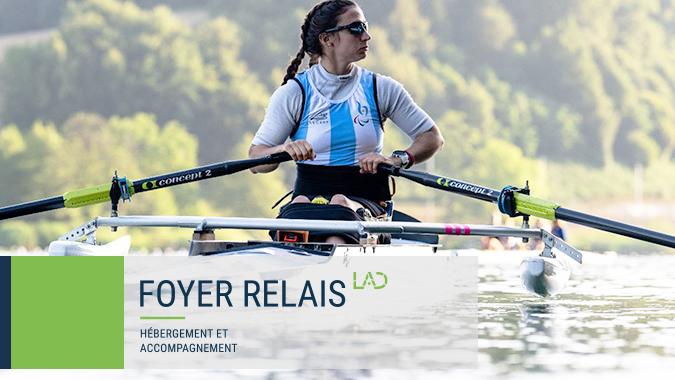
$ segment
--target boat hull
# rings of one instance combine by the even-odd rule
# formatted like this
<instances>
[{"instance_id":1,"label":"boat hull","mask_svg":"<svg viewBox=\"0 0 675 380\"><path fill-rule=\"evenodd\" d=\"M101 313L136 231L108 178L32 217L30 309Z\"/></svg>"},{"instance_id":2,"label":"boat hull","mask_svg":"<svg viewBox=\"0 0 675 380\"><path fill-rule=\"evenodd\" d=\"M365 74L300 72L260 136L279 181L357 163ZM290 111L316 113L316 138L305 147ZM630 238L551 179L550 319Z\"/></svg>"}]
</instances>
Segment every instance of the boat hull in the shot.
<instances>
[{"instance_id":1,"label":"boat hull","mask_svg":"<svg viewBox=\"0 0 675 380\"><path fill-rule=\"evenodd\" d=\"M440 255L440 251L437 251L438 245L411 242L397 241L392 244L374 245L336 245L321 243L303 243L259 242L254 241L246 242L232 242L212 240L193 240L190 245L189 256L224 256L248 254L260 254L280 256L315 257L346 256L409 256Z\"/></svg>"},{"instance_id":2,"label":"boat hull","mask_svg":"<svg viewBox=\"0 0 675 380\"><path fill-rule=\"evenodd\" d=\"M300 243L294 244L265 241L234 242L213 240L192 240L188 252L189 256L225 256L248 255L263 255L276 256L284 259L304 261L311 264L321 262L323 258L334 256L403 256L448 255L440 253L448 251L438 251L438 245L398 240L386 245L338 245L315 243ZM105 245L96 245L74 241L56 241L51 243L48 252L50 256L125 256L129 254L131 242L129 236L125 236Z\"/></svg>"},{"instance_id":3,"label":"boat hull","mask_svg":"<svg viewBox=\"0 0 675 380\"><path fill-rule=\"evenodd\" d=\"M557 258L541 256L527 257L520 263L521 279L523 287L530 292L543 297L551 296L557 294L566 287L570 277L571 271L566 265Z\"/></svg>"},{"instance_id":4,"label":"boat hull","mask_svg":"<svg viewBox=\"0 0 675 380\"><path fill-rule=\"evenodd\" d=\"M131 247L131 237L127 235L119 238L105 245L97 245L80 242L59 240L51 242L48 249L49 256L127 256Z\"/></svg>"}]
</instances>

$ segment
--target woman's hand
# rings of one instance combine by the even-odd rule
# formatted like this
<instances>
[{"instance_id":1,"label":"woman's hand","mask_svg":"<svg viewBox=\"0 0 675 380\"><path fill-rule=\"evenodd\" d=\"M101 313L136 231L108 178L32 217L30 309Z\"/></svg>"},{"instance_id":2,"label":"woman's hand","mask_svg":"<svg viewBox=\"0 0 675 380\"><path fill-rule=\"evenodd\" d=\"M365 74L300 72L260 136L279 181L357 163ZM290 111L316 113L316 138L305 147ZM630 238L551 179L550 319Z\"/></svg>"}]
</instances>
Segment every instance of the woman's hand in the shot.
<instances>
[{"instance_id":1,"label":"woman's hand","mask_svg":"<svg viewBox=\"0 0 675 380\"><path fill-rule=\"evenodd\" d=\"M369 153L361 158L359 161L360 171L361 173L365 173L376 174L378 165L382 163L386 163L395 166L400 166L401 164L400 159L395 158L391 157L386 157L380 154L376 153Z\"/></svg>"},{"instance_id":2,"label":"woman's hand","mask_svg":"<svg viewBox=\"0 0 675 380\"><path fill-rule=\"evenodd\" d=\"M308 141L305 140L289 141L283 145L283 151L288 152L294 161L309 160L313 160L317 157L311 145Z\"/></svg>"}]
</instances>

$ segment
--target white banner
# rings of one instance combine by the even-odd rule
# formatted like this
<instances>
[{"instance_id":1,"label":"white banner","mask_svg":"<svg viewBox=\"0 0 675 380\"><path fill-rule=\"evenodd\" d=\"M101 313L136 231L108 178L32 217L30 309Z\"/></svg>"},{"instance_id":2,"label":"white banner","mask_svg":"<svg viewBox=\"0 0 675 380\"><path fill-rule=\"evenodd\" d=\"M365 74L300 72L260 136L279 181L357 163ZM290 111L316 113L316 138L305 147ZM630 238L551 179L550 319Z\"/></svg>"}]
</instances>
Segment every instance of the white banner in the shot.
<instances>
[{"instance_id":1,"label":"white banner","mask_svg":"<svg viewBox=\"0 0 675 380\"><path fill-rule=\"evenodd\" d=\"M316 256L233 255L216 257L125 257L125 368L294 369L418 368L439 369L476 366L477 353L477 259L468 257L426 256Z\"/></svg>"}]
</instances>

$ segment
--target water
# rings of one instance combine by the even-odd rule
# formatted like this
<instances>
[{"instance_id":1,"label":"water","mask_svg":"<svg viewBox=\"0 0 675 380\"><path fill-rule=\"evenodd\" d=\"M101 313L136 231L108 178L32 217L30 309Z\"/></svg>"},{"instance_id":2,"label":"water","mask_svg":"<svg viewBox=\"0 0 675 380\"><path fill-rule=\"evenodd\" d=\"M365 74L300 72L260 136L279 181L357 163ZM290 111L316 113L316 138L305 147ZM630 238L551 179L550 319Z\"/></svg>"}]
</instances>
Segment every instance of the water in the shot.
<instances>
[{"instance_id":1,"label":"water","mask_svg":"<svg viewBox=\"0 0 675 380\"><path fill-rule=\"evenodd\" d=\"M203 370L191 371L60 371L48 374L50 378L79 379L99 378L176 379L211 378L290 379L373 378L377 379L480 378L484 379L521 378L596 378L633 378L640 376L671 379L675 370L675 255L586 255L584 264L575 270L566 291L552 298L541 298L525 294L519 283L518 265L521 259L517 253L505 252L497 254L481 254L479 261L478 368L460 369L450 372L378 370L370 371L237 371L223 372ZM4 379L45 378L45 371L13 371L0 374Z\"/></svg>"},{"instance_id":2,"label":"water","mask_svg":"<svg viewBox=\"0 0 675 380\"><path fill-rule=\"evenodd\" d=\"M489 368L493 375L589 373L611 375L643 374L647 372L666 373L675 369L675 255L641 255L619 256L587 255L586 263L576 269L565 292L552 298L543 299L523 294L520 290L517 279L518 274L508 258L491 255L481 260L479 294L479 335L480 367Z\"/></svg>"}]
</instances>

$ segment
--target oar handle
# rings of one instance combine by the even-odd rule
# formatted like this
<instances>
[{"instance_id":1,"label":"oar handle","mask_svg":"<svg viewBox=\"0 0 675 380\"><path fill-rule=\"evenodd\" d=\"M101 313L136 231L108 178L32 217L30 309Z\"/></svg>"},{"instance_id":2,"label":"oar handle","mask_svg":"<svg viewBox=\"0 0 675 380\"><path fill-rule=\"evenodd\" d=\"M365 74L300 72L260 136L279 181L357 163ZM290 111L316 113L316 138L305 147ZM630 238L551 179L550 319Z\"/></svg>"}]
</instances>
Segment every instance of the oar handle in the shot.
<instances>
[{"instance_id":1,"label":"oar handle","mask_svg":"<svg viewBox=\"0 0 675 380\"><path fill-rule=\"evenodd\" d=\"M282 152L274 153L269 155L269 156L262 157L262 158L271 162L268 163L279 163L292 160L292 158L288 152L284 151Z\"/></svg>"}]
</instances>

